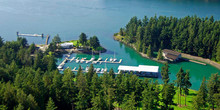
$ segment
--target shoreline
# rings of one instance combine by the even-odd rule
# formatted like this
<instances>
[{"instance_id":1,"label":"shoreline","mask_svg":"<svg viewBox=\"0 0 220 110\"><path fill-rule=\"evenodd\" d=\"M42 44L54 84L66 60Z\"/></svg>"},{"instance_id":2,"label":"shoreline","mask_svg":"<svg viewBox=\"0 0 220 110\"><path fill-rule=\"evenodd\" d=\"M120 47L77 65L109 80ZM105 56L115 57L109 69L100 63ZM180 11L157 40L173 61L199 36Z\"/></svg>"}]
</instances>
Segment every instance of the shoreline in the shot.
<instances>
[{"instance_id":1,"label":"shoreline","mask_svg":"<svg viewBox=\"0 0 220 110\"><path fill-rule=\"evenodd\" d=\"M201 58L203 57L194 56L189 54L183 53L181 53L182 57L183 57L190 60L194 60L197 61L195 62L200 61L200 63L203 63L208 64L220 70L220 64L209 59ZM166 62L168 62L163 60L158 60L155 58L150 58L145 54L141 52L138 52L134 46L135 45L128 44L119 39L117 39L115 35L113 35L113 39L126 45L134 49L137 53L141 55L142 57L147 58L154 61L161 63L163 63L164 64Z\"/></svg>"},{"instance_id":2,"label":"shoreline","mask_svg":"<svg viewBox=\"0 0 220 110\"><path fill-rule=\"evenodd\" d=\"M157 60L156 58L150 58L147 56L148 55L141 52L138 52L135 47L134 45L128 44L118 39L117 40L113 34L113 39L116 41L120 42L130 47L135 50L135 51L143 57L157 62L160 63L164 64L168 61L161 60Z\"/></svg>"}]
</instances>

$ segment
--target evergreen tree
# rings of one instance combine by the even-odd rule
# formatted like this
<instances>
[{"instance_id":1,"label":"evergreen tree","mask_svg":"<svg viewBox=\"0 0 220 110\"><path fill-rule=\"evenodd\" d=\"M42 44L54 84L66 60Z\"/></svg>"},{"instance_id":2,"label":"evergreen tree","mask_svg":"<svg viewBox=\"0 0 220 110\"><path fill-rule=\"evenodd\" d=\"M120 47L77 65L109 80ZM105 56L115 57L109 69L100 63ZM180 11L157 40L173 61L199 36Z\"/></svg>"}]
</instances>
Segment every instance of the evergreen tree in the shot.
<instances>
[{"instance_id":1,"label":"evergreen tree","mask_svg":"<svg viewBox=\"0 0 220 110\"><path fill-rule=\"evenodd\" d=\"M177 86L179 89L178 102L180 105L181 107L181 95L183 84L184 72L182 68L182 66L177 74L176 73L177 81L176 79Z\"/></svg>"},{"instance_id":2,"label":"evergreen tree","mask_svg":"<svg viewBox=\"0 0 220 110\"><path fill-rule=\"evenodd\" d=\"M0 46L1 48L4 44L4 41L2 37L0 35Z\"/></svg>"},{"instance_id":3,"label":"evergreen tree","mask_svg":"<svg viewBox=\"0 0 220 110\"><path fill-rule=\"evenodd\" d=\"M208 102L210 106L212 109L213 110L214 110L215 104L216 104L214 98L215 100L214 95L218 93L220 91L218 91L220 87L220 74L219 76L217 72L216 74L212 74L209 80L208 81L207 87L208 89Z\"/></svg>"},{"instance_id":4,"label":"evergreen tree","mask_svg":"<svg viewBox=\"0 0 220 110\"><path fill-rule=\"evenodd\" d=\"M163 60L162 51L162 49L159 49L158 53L157 60Z\"/></svg>"},{"instance_id":5,"label":"evergreen tree","mask_svg":"<svg viewBox=\"0 0 220 110\"><path fill-rule=\"evenodd\" d=\"M216 59L216 60L220 62L220 40L217 46Z\"/></svg>"},{"instance_id":6,"label":"evergreen tree","mask_svg":"<svg viewBox=\"0 0 220 110\"><path fill-rule=\"evenodd\" d=\"M196 97L195 97L193 101L194 106L195 107L193 108L198 110L202 108L200 107L205 107L205 106L207 102L207 93L206 80L204 76L203 79L203 80L198 92Z\"/></svg>"},{"instance_id":7,"label":"evergreen tree","mask_svg":"<svg viewBox=\"0 0 220 110\"><path fill-rule=\"evenodd\" d=\"M123 29L121 27L120 30L119 35L123 36L124 34L123 33Z\"/></svg>"},{"instance_id":8,"label":"evergreen tree","mask_svg":"<svg viewBox=\"0 0 220 110\"><path fill-rule=\"evenodd\" d=\"M87 79L88 83L90 83L92 79L93 75L94 77L95 72L94 71L94 67L92 63L89 68L87 73L86 74Z\"/></svg>"},{"instance_id":9,"label":"evergreen tree","mask_svg":"<svg viewBox=\"0 0 220 110\"><path fill-rule=\"evenodd\" d=\"M114 80L115 76L114 71L112 67L109 71L109 76L113 78Z\"/></svg>"},{"instance_id":10,"label":"evergreen tree","mask_svg":"<svg viewBox=\"0 0 220 110\"><path fill-rule=\"evenodd\" d=\"M165 85L166 84L169 82L170 79L169 78L170 71L169 73L169 67L168 63L164 63L166 64L163 66L161 71L162 79Z\"/></svg>"},{"instance_id":11,"label":"evergreen tree","mask_svg":"<svg viewBox=\"0 0 220 110\"><path fill-rule=\"evenodd\" d=\"M51 97L50 97L47 104L46 110L53 110L57 109L57 108L54 103Z\"/></svg>"},{"instance_id":12,"label":"evergreen tree","mask_svg":"<svg viewBox=\"0 0 220 110\"><path fill-rule=\"evenodd\" d=\"M146 46L144 42L142 45L142 53L146 54Z\"/></svg>"},{"instance_id":13,"label":"evergreen tree","mask_svg":"<svg viewBox=\"0 0 220 110\"><path fill-rule=\"evenodd\" d=\"M147 51L147 55L149 58L153 57L153 52L151 46L152 45L149 45Z\"/></svg>"},{"instance_id":14,"label":"evergreen tree","mask_svg":"<svg viewBox=\"0 0 220 110\"><path fill-rule=\"evenodd\" d=\"M95 36L91 37L90 38L90 47L92 47L95 51L100 45L99 39Z\"/></svg>"},{"instance_id":15,"label":"evergreen tree","mask_svg":"<svg viewBox=\"0 0 220 110\"><path fill-rule=\"evenodd\" d=\"M101 91L97 93L99 94L97 96L92 98L92 107L93 105L92 109L95 110L106 110L107 108L106 103L104 102L106 102L103 95Z\"/></svg>"},{"instance_id":16,"label":"evergreen tree","mask_svg":"<svg viewBox=\"0 0 220 110\"><path fill-rule=\"evenodd\" d=\"M57 44L57 43L61 43L61 40L58 33L56 36L54 36L53 40L52 38L52 43Z\"/></svg>"},{"instance_id":17,"label":"evergreen tree","mask_svg":"<svg viewBox=\"0 0 220 110\"><path fill-rule=\"evenodd\" d=\"M131 95L126 94L124 100L124 104L123 109L128 110L136 110L137 109L136 106L137 102L135 100L135 93L133 92L132 91Z\"/></svg>"},{"instance_id":18,"label":"evergreen tree","mask_svg":"<svg viewBox=\"0 0 220 110\"><path fill-rule=\"evenodd\" d=\"M76 108L80 110L83 110L89 107L89 102L88 104L89 100L89 88L88 83L85 76L84 76L81 72L77 78L77 82L76 85L79 91L78 93L76 105Z\"/></svg>"},{"instance_id":19,"label":"evergreen tree","mask_svg":"<svg viewBox=\"0 0 220 110\"><path fill-rule=\"evenodd\" d=\"M143 101L142 99L143 108L144 110L155 109L158 107L159 103L159 86L158 88L157 83L154 83L152 82L148 84L148 88L147 86L142 93Z\"/></svg>"},{"instance_id":20,"label":"evergreen tree","mask_svg":"<svg viewBox=\"0 0 220 110\"><path fill-rule=\"evenodd\" d=\"M87 39L87 37L85 33L81 33L79 37L79 41L82 45L86 45Z\"/></svg>"},{"instance_id":21,"label":"evergreen tree","mask_svg":"<svg viewBox=\"0 0 220 110\"><path fill-rule=\"evenodd\" d=\"M175 94L176 94L174 86L174 84L165 84L164 83L163 88L161 92L162 96L162 101L161 99L162 105L162 109L165 110L169 110L170 109L170 105L174 105L173 99Z\"/></svg>"},{"instance_id":22,"label":"evergreen tree","mask_svg":"<svg viewBox=\"0 0 220 110\"><path fill-rule=\"evenodd\" d=\"M185 95L185 107L186 105L186 97L189 93L189 89L192 85L190 81L189 71L186 71L186 73L184 77L184 83L183 88Z\"/></svg>"}]
</instances>

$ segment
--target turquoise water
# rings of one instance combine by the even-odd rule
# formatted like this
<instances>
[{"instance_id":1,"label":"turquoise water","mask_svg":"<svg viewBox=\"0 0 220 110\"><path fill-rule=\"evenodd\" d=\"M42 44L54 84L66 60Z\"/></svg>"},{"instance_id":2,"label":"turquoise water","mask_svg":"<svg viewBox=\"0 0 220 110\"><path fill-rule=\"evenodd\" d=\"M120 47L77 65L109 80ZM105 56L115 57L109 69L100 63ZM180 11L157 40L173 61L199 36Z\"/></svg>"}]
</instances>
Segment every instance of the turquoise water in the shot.
<instances>
[{"instance_id":1,"label":"turquoise water","mask_svg":"<svg viewBox=\"0 0 220 110\"><path fill-rule=\"evenodd\" d=\"M108 51L100 56L107 58L113 57L115 51L117 59L123 59L122 64L136 66L140 64L162 66L162 64L143 58L132 49L112 39L112 35L120 29L118 28L125 26L131 17L136 16L142 19L146 14L149 18L155 15L160 15L180 17L196 15L200 17L204 17L213 15L215 19L220 19L220 1L198 0L37 0L39 1L31 0L0 0L0 35L6 40L16 40L16 32L27 33L49 34L52 36L59 34L63 41L68 40L78 39L78 37L81 32L85 32L89 36L97 35L99 38L101 43ZM191 75L192 89L198 89L204 75L207 79L213 73L220 72L219 70L209 65L205 66L189 62L181 62L183 63L171 64L170 66L171 76L170 74L171 80L175 80L175 75L178 71L180 67L190 70ZM44 44L45 39L37 38L27 38L30 43ZM72 56L91 58L91 55L79 54L73 54ZM113 68L117 71L118 64L107 64L108 68ZM64 66L69 66L72 68L80 64L68 63ZM104 67L104 65L98 65L97 63L96 67ZM82 64L83 68L88 65ZM61 58L58 63L62 60ZM159 80L161 82L160 77Z\"/></svg>"}]
</instances>

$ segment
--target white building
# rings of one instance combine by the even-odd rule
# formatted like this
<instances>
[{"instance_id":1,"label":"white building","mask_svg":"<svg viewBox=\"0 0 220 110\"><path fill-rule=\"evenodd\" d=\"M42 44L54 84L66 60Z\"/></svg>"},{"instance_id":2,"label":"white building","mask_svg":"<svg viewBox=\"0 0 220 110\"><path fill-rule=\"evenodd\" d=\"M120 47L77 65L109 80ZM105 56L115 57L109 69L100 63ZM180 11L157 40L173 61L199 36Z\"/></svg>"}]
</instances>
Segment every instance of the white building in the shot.
<instances>
[{"instance_id":1,"label":"white building","mask_svg":"<svg viewBox=\"0 0 220 110\"><path fill-rule=\"evenodd\" d=\"M64 43L60 44L61 47L67 49L74 47L73 43Z\"/></svg>"},{"instance_id":2,"label":"white building","mask_svg":"<svg viewBox=\"0 0 220 110\"><path fill-rule=\"evenodd\" d=\"M131 72L136 75L138 76L147 77L158 77L159 71L159 66L150 66L146 65L132 66L128 66L120 65L118 68L118 75L120 72L125 73L131 73Z\"/></svg>"}]
</instances>

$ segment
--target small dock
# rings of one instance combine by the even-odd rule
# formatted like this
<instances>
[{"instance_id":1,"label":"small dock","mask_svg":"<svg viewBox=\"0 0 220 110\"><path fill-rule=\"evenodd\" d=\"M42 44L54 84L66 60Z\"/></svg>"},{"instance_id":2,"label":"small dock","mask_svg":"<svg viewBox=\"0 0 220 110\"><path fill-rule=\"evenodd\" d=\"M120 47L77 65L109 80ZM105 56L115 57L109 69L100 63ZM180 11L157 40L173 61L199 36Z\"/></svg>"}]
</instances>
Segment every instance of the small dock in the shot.
<instances>
[{"instance_id":1,"label":"small dock","mask_svg":"<svg viewBox=\"0 0 220 110\"><path fill-rule=\"evenodd\" d=\"M23 36L34 37L44 37L44 35L42 34L20 34L18 31L17 34L18 38L19 36Z\"/></svg>"},{"instance_id":2,"label":"small dock","mask_svg":"<svg viewBox=\"0 0 220 110\"><path fill-rule=\"evenodd\" d=\"M207 65L204 63L192 60L188 60L191 62L198 63L196 64Z\"/></svg>"}]
</instances>

